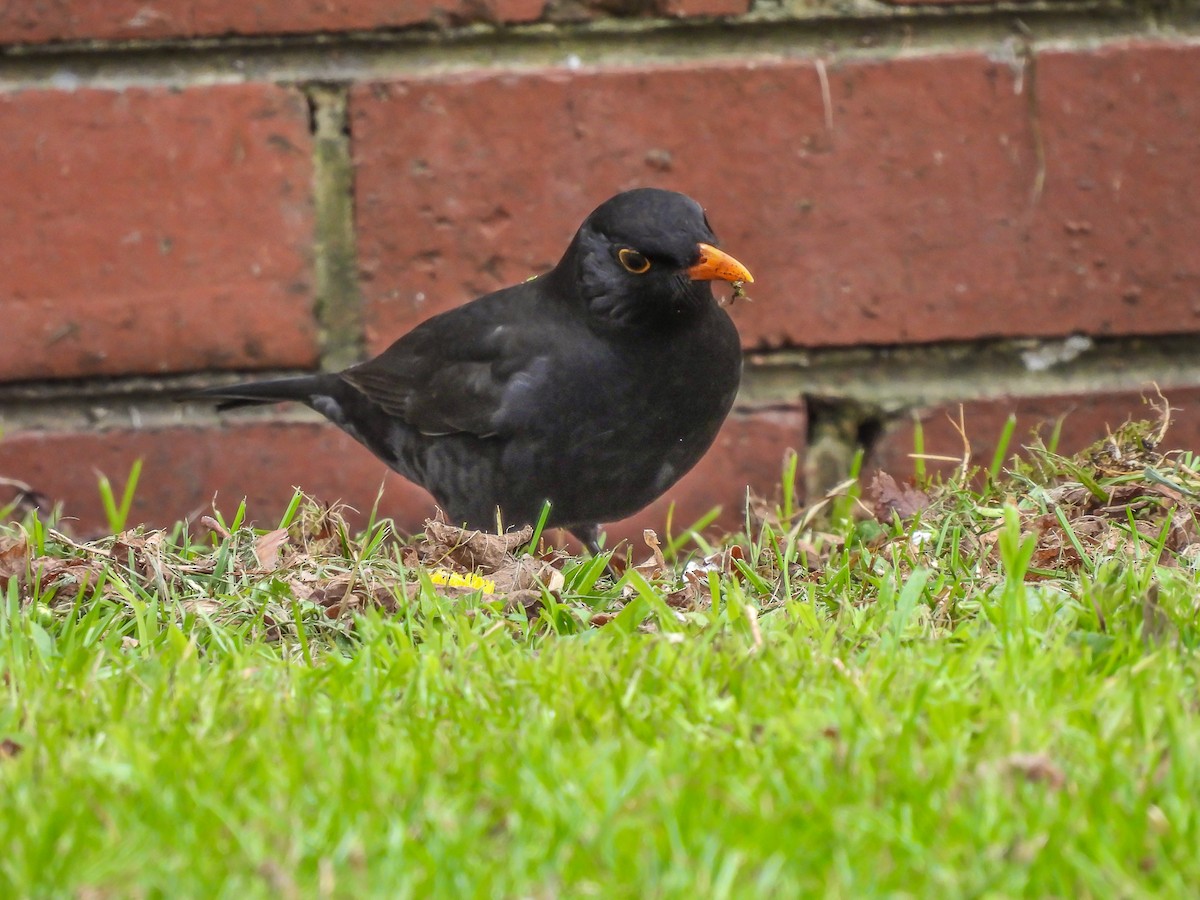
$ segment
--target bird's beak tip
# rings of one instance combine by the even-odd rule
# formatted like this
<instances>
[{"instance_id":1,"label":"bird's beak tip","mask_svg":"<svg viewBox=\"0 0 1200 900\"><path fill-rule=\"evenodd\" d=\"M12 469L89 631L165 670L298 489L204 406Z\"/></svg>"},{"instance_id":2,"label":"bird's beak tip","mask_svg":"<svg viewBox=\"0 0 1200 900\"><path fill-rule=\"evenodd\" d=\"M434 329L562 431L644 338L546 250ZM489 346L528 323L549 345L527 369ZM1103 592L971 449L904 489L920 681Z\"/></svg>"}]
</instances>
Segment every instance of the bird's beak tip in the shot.
<instances>
[{"instance_id":1,"label":"bird's beak tip","mask_svg":"<svg viewBox=\"0 0 1200 900\"><path fill-rule=\"evenodd\" d=\"M740 282L751 283L755 280L747 268L732 256L709 244L699 243L698 248L700 260L686 271L692 280L720 280L730 282Z\"/></svg>"}]
</instances>

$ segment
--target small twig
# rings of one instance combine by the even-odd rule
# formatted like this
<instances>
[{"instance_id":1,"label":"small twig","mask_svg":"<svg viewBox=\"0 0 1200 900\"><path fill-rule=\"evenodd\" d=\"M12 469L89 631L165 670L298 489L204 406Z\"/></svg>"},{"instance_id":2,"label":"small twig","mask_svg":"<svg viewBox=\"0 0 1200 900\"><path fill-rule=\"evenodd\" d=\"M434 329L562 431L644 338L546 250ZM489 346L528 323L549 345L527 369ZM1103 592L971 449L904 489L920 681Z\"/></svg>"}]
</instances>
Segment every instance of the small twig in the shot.
<instances>
[{"instance_id":1,"label":"small twig","mask_svg":"<svg viewBox=\"0 0 1200 900\"><path fill-rule=\"evenodd\" d=\"M48 529L47 533L51 538L57 542L62 543L80 552L96 556L106 557L110 556L110 551L102 550L74 541L62 533L53 529Z\"/></svg>"},{"instance_id":2,"label":"small twig","mask_svg":"<svg viewBox=\"0 0 1200 900\"><path fill-rule=\"evenodd\" d=\"M1160 418L1159 430L1154 437L1155 447L1161 444L1171 424L1171 414L1173 410L1156 381L1151 383L1161 403L1161 406L1152 399L1146 401L1151 408Z\"/></svg>"},{"instance_id":3,"label":"small twig","mask_svg":"<svg viewBox=\"0 0 1200 900\"><path fill-rule=\"evenodd\" d=\"M857 479L849 478L830 489L820 500L804 509L801 519L790 531L788 535L789 540L793 539L806 529L820 511L833 500L845 494L848 489L858 483ZM873 515L872 510L857 497L853 497L854 502L869 515Z\"/></svg>"},{"instance_id":4,"label":"small twig","mask_svg":"<svg viewBox=\"0 0 1200 900\"><path fill-rule=\"evenodd\" d=\"M948 415L952 425L960 436L963 446L963 452L960 460L959 473L960 478L965 478L968 473L972 452L970 443L966 432L964 406L960 402L959 407L959 412L957 421Z\"/></svg>"},{"instance_id":5,"label":"small twig","mask_svg":"<svg viewBox=\"0 0 1200 900\"><path fill-rule=\"evenodd\" d=\"M753 646L750 652L752 654L757 653L762 647L764 642L758 620L758 610L749 603L743 605L743 612L747 619L750 629L753 642Z\"/></svg>"},{"instance_id":6,"label":"small twig","mask_svg":"<svg viewBox=\"0 0 1200 900\"><path fill-rule=\"evenodd\" d=\"M1030 28L1022 21L1018 19L1014 24L1019 36L1022 68L1016 89L1019 94L1023 89L1026 96L1026 107L1035 155L1036 167L1030 198L1031 207L1038 204L1043 194L1047 169L1045 145L1041 127L1037 79L1036 54L1033 44L1033 34Z\"/></svg>"},{"instance_id":7,"label":"small twig","mask_svg":"<svg viewBox=\"0 0 1200 900\"><path fill-rule=\"evenodd\" d=\"M831 93L827 70L823 59L818 58L815 63L819 81L824 114L824 119L826 130L832 133L834 126Z\"/></svg>"}]
</instances>

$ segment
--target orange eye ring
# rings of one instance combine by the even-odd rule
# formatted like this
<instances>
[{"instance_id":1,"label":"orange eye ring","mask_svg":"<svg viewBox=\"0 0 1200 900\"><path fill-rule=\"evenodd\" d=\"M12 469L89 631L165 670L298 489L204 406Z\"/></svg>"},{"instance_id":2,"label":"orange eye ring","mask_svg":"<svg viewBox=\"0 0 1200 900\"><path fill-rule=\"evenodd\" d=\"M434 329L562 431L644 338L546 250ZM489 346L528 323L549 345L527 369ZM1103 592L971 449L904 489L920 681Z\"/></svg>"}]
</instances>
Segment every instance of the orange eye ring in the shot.
<instances>
[{"instance_id":1,"label":"orange eye ring","mask_svg":"<svg viewBox=\"0 0 1200 900\"><path fill-rule=\"evenodd\" d=\"M618 252L618 257L623 266L630 272L636 274L642 274L648 271L651 266L650 261L642 254L637 251L630 248L623 248Z\"/></svg>"}]
</instances>

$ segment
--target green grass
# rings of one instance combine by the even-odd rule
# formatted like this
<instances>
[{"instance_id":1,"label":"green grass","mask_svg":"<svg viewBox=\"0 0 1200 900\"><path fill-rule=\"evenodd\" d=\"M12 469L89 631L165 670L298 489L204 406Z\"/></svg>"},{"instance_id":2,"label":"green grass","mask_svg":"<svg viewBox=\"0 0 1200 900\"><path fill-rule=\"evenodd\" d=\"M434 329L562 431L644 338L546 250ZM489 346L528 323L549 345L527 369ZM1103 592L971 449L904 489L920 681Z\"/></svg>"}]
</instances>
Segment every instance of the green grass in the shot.
<instances>
[{"instance_id":1,"label":"green grass","mask_svg":"<svg viewBox=\"0 0 1200 900\"><path fill-rule=\"evenodd\" d=\"M282 525L290 529L275 565L260 568L243 512L221 525L228 536L130 535L82 547L27 517L28 554L76 565L67 576L40 562L8 579L0 616L0 857L0 896L605 896L1078 896L1191 895L1200 879L1200 718L1197 611L1200 582L1189 536L1194 462L1145 454L1129 472L1042 452L1010 474L928 488L926 508L881 525L852 514L867 501L827 498L824 521L785 501L710 573L681 577L685 554L612 583L601 561L565 560L558 591L534 590L532 603L437 588L415 548L399 546L381 521L359 536L297 502ZM315 587L356 597L341 615ZM1121 508L1093 505L1089 482Z\"/></svg>"}]
</instances>

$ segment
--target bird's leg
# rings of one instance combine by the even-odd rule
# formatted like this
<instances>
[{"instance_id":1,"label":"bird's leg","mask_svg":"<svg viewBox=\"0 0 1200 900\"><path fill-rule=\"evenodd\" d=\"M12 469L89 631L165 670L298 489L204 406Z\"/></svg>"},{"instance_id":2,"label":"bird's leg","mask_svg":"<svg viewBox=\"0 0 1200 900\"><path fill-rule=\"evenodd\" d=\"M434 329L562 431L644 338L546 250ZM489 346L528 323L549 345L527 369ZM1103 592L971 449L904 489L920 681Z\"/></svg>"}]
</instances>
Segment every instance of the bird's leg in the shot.
<instances>
[{"instance_id":1,"label":"bird's leg","mask_svg":"<svg viewBox=\"0 0 1200 900\"><path fill-rule=\"evenodd\" d=\"M599 543L599 539L601 532L601 527L598 522L590 525L576 527L571 529L574 534L584 545L593 557L600 555L602 551Z\"/></svg>"},{"instance_id":2,"label":"bird's leg","mask_svg":"<svg viewBox=\"0 0 1200 900\"><path fill-rule=\"evenodd\" d=\"M601 533L601 527L599 523L589 525L573 527L570 530L585 546L592 557L599 556L603 551L600 545L599 540ZM615 554L611 554L606 567L609 574L616 581L620 579L624 573L623 567L617 558Z\"/></svg>"}]
</instances>

